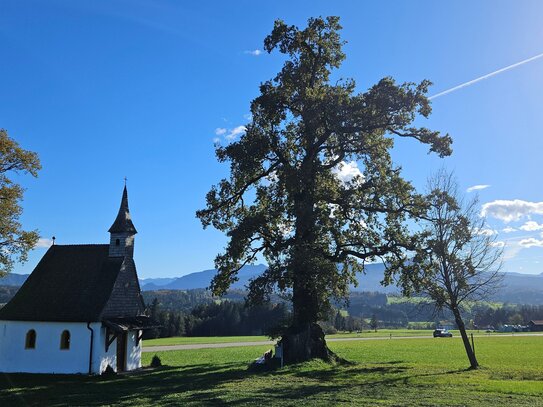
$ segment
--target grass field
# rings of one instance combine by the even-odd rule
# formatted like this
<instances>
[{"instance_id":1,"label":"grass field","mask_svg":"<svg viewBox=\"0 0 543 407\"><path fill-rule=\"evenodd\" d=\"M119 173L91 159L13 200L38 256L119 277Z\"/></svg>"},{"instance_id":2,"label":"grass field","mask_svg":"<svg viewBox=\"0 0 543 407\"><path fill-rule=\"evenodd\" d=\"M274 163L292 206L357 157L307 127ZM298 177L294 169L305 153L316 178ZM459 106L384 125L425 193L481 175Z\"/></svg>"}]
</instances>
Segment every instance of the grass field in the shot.
<instances>
[{"instance_id":1,"label":"grass field","mask_svg":"<svg viewBox=\"0 0 543 407\"><path fill-rule=\"evenodd\" d=\"M297 405L303 400L306 405L459 406L543 406L543 337L483 337L477 339L476 350L483 368L477 371L466 371L467 362L459 339L415 339L388 341L365 341L331 342L330 347L341 356L354 363L347 365L330 365L316 361L288 367L275 372L255 373L246 370L250 361L264 352L269 346L243 347L173 351L158 353L165 366L157 370L117 376L112 378L76 376L28 375L2 375L0 382L0 406L48 405L53 406L76 405L223 405L237 406L259 404L266 405ZM149 363L153 353L143 355L144 365Z\"/></svg>"},{"instance_id":2,"label":"grass field","mask_svg":"<svg viewBox=\"0 0 543 407\"><path fill-rule=\"evenodd\" d=\"M152 339L143 341L143 346L147 347L158 346L180 345L183 344L203 344L224 343L247 342L269 341L271 339L266 336L227 336L225 337L175 337ZM432 334L433 330L410 330L392 329L388 330L384 329L376 332L372 331L365 331L362 333L350 333L327 335L327 338L341 338L364 337L388 337L392 334L394 336L427 336Z\"/></svg>"},{"instance_id":3,"label":"grass field","mask_svg":"<svg viewBox=\"0 0 543 407\"><path fill-rule=\"evenodd\" d=\"M144 340L143 345L144 347L177 345L190 344L207 344L222 343L251 342L266 341L271 340L265 336L230 336L228 337L175 337ZM434 330L419 330L397 329L381 329L376 332L372 331L364 331L361 333L344 333L331 335L327 335L327 338L354 338L359 337L363 338L376 337L404 337L431 336ZM512 336L512 333L496 333L488 334L483 331L468 331L468 334L472 332L476 335L480 336L501 335L507 335ZM452 329L453 336L460 336L459 331Z\"/></svg>"}]
</instances>

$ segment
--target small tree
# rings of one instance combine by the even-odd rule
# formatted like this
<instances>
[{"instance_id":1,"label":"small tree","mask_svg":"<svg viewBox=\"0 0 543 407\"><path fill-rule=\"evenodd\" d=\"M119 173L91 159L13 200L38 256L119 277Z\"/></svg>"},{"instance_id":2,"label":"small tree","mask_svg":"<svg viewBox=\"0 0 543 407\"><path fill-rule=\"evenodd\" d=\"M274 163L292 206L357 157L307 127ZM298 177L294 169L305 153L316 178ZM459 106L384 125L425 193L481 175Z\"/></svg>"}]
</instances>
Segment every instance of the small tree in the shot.
<instances>
[{"instance_id":1,"label":"small tree","mask_svg":"<svg viewBox=\"0 0 543 407\"><path fill-rule=\"evenodd\" d=\"M370 326L376 333L377 331L378 326L378 322L377 318L375 314L373 314L370 321Z\"/></svg>"},{"instance_id":2,"label":"small tree","mask_svg":"<svg viewBox=\"0 0 543 407\"><path fill-rule=\"evenodd\" d=\"M462 306L468 300L476 301L484 299L498 287L502 277L500 273L502 250L496 242L494 233L487 226L484 219L479 215L477 198L464 204L453 176L443 170L429 180L428 209L425 218L425 249L418 251L414 258L411 273L403 273L401 282L405 288L411 286L417 291L428 295L434 302L437 309L447 308L452 312L461 335L466 352L472 368L478 368L478 363L468 338L462 315Z\"/></svg>"},{"instance_id":3,"label":"small tree","mask_svg":"<svg viewBox=\"0 0 543 407\"><path fill-rule=\"evenodd\" d=\"M9 174L29 174L36 177L38 171L41 167L37 154L23 149L19 146L17 142L10 138L5 130L0 129L0 247L0 277L10 271L16 261L23 262L27 259L28 251L34 247L39 237L37 231L24 231L19 220L22 210L21 205L24 189L10 178Z\"/></svg>"}]
</instances>

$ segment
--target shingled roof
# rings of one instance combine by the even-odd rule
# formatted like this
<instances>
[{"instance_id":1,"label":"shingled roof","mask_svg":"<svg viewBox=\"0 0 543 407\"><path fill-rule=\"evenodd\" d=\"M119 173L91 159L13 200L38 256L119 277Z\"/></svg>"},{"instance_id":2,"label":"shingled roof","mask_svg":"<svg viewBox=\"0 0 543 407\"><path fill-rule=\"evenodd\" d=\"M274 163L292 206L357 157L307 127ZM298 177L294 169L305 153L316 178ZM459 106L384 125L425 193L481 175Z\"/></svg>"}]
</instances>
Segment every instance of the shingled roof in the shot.
<instances>
[{"instance_id":1,"label":"shingled roof","mask_svg":"<svg viewBox=\"0 0 543 407\"><path fill-rule=\"evenodd\" d=\"M118 276L123 267L123 257L109 257L109 244L101 245L53 245L46 253L33 272L19 290L13 299L0 310L0 320L49 321L77 322L94 321L100 321L101 315L111 296ZM138 302L135 307L141 309ZM139 297L132 300L140 301ZM130 309L135 309L133 303Z\"/></svg>"},{"instance_id":2,"label":"shingled roof","mask_svg":"<svg viewBox=\"0 0 543 407\"><path fill-rule=\"evenodd\" d=\"M118 214L113 224L108 231L111 233L128 233L135 234L138 232L132 222L129 210L128 202L127 189L125 185L123 192L121 203Z\"/></svg>"}]
</instances>

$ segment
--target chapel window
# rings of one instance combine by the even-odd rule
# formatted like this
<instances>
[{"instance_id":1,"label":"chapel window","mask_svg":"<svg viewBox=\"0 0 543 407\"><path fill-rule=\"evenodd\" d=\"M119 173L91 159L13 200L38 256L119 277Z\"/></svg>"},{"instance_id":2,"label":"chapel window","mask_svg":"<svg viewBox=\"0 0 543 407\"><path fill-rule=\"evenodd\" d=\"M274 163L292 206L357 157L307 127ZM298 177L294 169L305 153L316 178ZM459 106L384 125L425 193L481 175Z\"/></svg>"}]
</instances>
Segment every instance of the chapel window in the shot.
<instances>
[{"instance_id":1,"label":"chapel window","mask_svg":"<svg viewBox=\"0 0 543 407\"><path fill-rule=\"evenodd\" d=\"M68 330L64 330L61 335L60 348L62 350L69 350L70 346L70 333Z\"/></svg>"},{"instance_id":2,"label":"chapel window","mask_svg":"<svg viewBox=\"0 0 543 407\"><path fill-rule=\"evenodd\" d=\"M35 349L36 343L36 331L33 329L32 329L28 331L26 335L25 345L25 349Z\"/></svg>"}]
</instances>

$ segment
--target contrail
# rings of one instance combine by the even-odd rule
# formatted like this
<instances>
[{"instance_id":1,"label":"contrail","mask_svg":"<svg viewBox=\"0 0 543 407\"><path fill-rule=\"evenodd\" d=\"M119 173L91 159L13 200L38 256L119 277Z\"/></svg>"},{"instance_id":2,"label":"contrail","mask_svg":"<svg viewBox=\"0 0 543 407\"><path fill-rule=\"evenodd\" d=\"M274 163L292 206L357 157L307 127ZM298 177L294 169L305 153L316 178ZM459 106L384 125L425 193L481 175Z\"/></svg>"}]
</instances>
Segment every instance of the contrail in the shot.
<instances>
[{"instance_id":1,"label":"contrail","mask_svg":"<svg viewBox=\"0 0 543 407\"><path fill-rule=\"evenodd\" d=\"M537 55L527 59L521 61L500 69L477 78L456 86L447 90L441 92L429 97L430 100L450 93L465 87L469 86L478 82L484 80L501 73L512 69L519 66L543 57L543 53Z\"/></svg>"}]
</instances>

